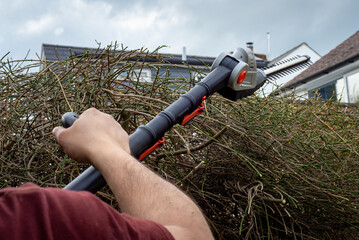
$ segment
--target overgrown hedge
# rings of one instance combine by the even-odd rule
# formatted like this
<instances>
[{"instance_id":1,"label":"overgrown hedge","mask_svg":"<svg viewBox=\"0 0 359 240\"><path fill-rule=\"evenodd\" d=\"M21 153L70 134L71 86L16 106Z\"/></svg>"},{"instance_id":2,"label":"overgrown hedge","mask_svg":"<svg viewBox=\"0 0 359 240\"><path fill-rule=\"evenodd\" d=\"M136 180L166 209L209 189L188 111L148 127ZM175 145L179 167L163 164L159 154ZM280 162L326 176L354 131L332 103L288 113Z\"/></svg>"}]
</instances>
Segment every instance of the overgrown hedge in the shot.
<instances>
[{"instance_id":1,"label":"overgrown hedge","mask_svg":"<svg viewBox=\"0 0 359 240\"><path fill-rule=\"evenodd\" d=\"M165 178L176 184L196 200L203 210L217 239L357 239L359 230L359 116L358 105L344 106L332 101L324 102L312 99L308 101L298 101L293 98L261 98L254 96L234 102L225 99L216 94L206 100L204 113L184 127L178 125L165 135L166 141L162 149L158 150L145 160L146 164ZM115 51L108 49L81 56L54 63L35 61L2 61L0 69L0 188L10 186L14 187L30 181L42 186L61 188L87 168L67 158L54 140L51 133L53 127L59 125L62 114L68 111L82 112L90 106L112 114L130 134L141 124L145 124L191 86L185 79L172 79L169 73L157 75L153 84L145 84L125 76L133 76L133 70L147 67L167 69L168 64L158 56L142 49L135 51ZM115 200L108 188L98 193L101 198L117 207ZM157 58L158 62L146 63L143 59L148 57Z\"/></svg>"}]
</instances>

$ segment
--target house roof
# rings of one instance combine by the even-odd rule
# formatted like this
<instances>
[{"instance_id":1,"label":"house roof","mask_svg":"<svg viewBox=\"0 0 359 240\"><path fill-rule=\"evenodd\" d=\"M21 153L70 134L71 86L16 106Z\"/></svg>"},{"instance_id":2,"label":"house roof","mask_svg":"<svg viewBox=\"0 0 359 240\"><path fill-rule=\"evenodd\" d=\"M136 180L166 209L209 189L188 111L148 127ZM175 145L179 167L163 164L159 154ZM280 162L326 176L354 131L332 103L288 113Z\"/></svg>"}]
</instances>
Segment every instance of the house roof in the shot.
<instances>
[{"instance_id":1,"label":"house roof","mask_svg":"<svg viewBox=\"0 0 359 240\"><path fill-rule=\"evenodd\" d=\"M100 50L96 48L89 48L69 46L58 45L48 44L42 44L42 57L45 57L49 61L58 61L67 59L72 56L81 55L87 53L96 53ZM187 60L186 63L191 65L200 66L209 65L207 66L211 66L216 57L199 56L191 55L186 56ZM180 54L170 54L164 53L162 54L163 59L172 64L183 64L182 55ZM257 59L257 67L261 68L266 66L266 61L261 59ZM146 61L150 62L153 61L159 61L156 59L146 58Z\"/></svg>"},{"instance_id":2,"label":"house roof","mask_svg":"<svg viewBox=\"0 0 359 240\"><path fill-rule=\"evenodd\" d=\"M292 80L286 83L282 88L293 88L294 86L308 82L316 78L329 73L335 70L353 62L359 59L359 31L358 31L350 37L316 62L310 67L297 76Z\"/></svg>"},{"instance_id":3,"label":"house roof","mask_svg":"<svg viewBox=\"0 0 359 240\"><path fill-rule=\"evenodd\" d=\"M67 59L72 56L82 55L88 53L97 53L102 49L70 46L57 45L47 44L42 44L42 55L49 61L58 61ZM187 55L187 63L191 65L211 65L215 58L213 57ZM161 54L164 59L168 62L174 64L181 64L183 63L182 59L182 55L178 54ZM146 58L146 61L159 61L155 59Z\"/></svg>"}]
</instances>

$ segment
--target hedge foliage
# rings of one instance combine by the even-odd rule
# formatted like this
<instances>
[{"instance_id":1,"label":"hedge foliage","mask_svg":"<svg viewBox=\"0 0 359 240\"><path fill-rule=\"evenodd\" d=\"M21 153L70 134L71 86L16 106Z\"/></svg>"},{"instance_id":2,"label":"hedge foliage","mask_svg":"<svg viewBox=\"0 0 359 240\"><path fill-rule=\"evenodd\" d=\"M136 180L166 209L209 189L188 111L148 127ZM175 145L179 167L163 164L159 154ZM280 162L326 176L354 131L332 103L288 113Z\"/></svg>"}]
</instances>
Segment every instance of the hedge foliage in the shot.
<instances>
[{"instance_id":1,"label":"hedge foliage","mask_svg":"<svg viewBox=\"0 0 359 240\"><path fill-rule=\"evenodd\" d=\"M234 102L215 94L206 100L204 113L184 127L177 125L167 133L165 145L146 159L144 163L165 178L177 185L194 198L203 210L217 239L357 239L359 230L359 105L345 106L333 101L322 102L314 99L299 101L294 98L262 98L254 96ZM57 62L2 60L0 68L0 188L18 186L26 182L33 182L41 186L62 188L87 168L66 157L53 138L51 132L54 127L60 124L61 115L68 111L80 113L90 107L95 107L112 115L131 134L140 124L145 124L192 86L194 79L172 79L169 69L169 64L157 54L141 49L132 51L107 49L91 54L86 54ZM155 74L153 83L139 82L138 69L151 68ZM97 195L117 208L116 202L109 189L105 188ZM202 76L198 69L188 66L189 71L196 72L193 76ZM146 62L149 57L155 62Z\"/></svg>"}]
</instances>

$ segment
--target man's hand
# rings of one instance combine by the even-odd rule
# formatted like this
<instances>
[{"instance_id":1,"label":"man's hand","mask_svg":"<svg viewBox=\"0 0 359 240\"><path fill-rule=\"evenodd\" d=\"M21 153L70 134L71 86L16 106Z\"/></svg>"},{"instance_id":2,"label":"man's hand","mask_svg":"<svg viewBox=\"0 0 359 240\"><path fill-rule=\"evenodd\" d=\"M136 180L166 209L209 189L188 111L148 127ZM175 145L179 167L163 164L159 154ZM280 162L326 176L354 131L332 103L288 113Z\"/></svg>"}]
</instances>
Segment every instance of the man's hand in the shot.
<instances>
[{"instance_id":1,"label":"man's hand","mask_svg":"<svg viewBox=\"0 0 359 240\"><path fill-rule=\"evenodd\" d=\"M57 127L53 129L53 133L57 141L64 150L67 155L78 162L94 164L97 156L107 149L115 148L119 148L130 154L129 141L129 136L123 129L120 124L116 122L112 116L101 112L96 109L92 108L82 113L79 118L70 128L66 129L62 127Z\"/></svg>"}]
</instances>

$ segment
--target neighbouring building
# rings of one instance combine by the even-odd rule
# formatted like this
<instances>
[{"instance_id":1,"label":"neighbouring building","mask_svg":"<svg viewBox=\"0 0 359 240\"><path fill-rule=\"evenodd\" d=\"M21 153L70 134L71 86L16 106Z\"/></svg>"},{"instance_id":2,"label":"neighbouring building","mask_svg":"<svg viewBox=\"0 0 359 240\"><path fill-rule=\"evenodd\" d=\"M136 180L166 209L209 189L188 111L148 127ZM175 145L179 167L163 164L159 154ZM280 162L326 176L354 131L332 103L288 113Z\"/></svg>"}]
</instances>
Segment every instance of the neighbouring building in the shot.
<instances>
[{"instance_id":1,"label":"neighbouring building","mask_svg":"<svg viewBox=\"0 0 359 240\"><path fill-rule=\"evenodd\" d=\"M152 82L156 74L164 74L165 71L169 73L172 79L181 79L185 78L188 79L195 78L194 74L200 73L205 75L209 73L210 67L215 58L213 57L186 55L185 50L182 55L180 54L160 54L163 59L166 63L162 63L163 67L159 69L159 72L155 69L148 67L143 68L139 69L134 69L134 74L140 74L139 80L145 82ZM95 54L99 52L99 49L95 48L78 47L70 46L47 44L42 44L41 57L42 61L48 61L53 62L65 60L71 57L81 56L85 54L90 53ZM147 57L149 58L145 58L145 62L158 62L158 60L153 58ZM133 58L132 61L136 61L139 59ZM191 68L188 67L190 64Z\"/></svg>"},{"instance_id":2,"label":"neighbouring building","mask_svg":"<svg viewBox=\"0 0 359 240\"><path fill-rule=\"evenodd\" d=\"M301 56L305 55L310 57L310 61L306 64L296 68L294 68L289 72L283 75L279 75L275 78L268 81L260 90L260 96L267 96L276 91L282 87L288 82L292 80L311 65L320 59L321 57L315 50L310 47L307 43L304 42L291 49L270 61L268 64L268 67L274 66L274 65L285 61L294 57Z\"/></svg>"},{"instance_id":3,"label":"neighbouring building","mask_svg":"<svg viewBox=\"0 0 359 240\"><path fill-rule=\"evenodd\" d=\"M141 73L140 80L145 82L149 82L153 81L157 73L161 75L166 71L172 79L194 79L199 72L202 77L210 72L210 67L215 59L215 57L187 55L185 49L182 54L172 54L160 53L161 57L169 64L160 69L158 73L156 69L146 68L137 71L140 75ZM95 53L99 51L99 49L93 48L79 47L48 44L42 44L41 59L44 61L56 62L57 61L65 60L71 57L78 56L88 53ZM267 66L266 56L262 54L255 54L256 56L257 67L262 68ZM146 58L145 62L150 62L151 58ZM152 59L152 60L157 61L159 60Z\"/></svg>"},{"instance_id":4,"label":"neighbouring building","mask_svg":"<svg viewBox=\"0 0 359 240\"><path fill-rule=\"evenodd\" d=\"M355 103L359 102L359 30L357 32L320 59L310 67L290 81L285 84L277 93L283 95L291 94L294 91L297 96L305 99L316 96L326 100L331 99L346 103Z\"/></svg>"}]
</instances>

